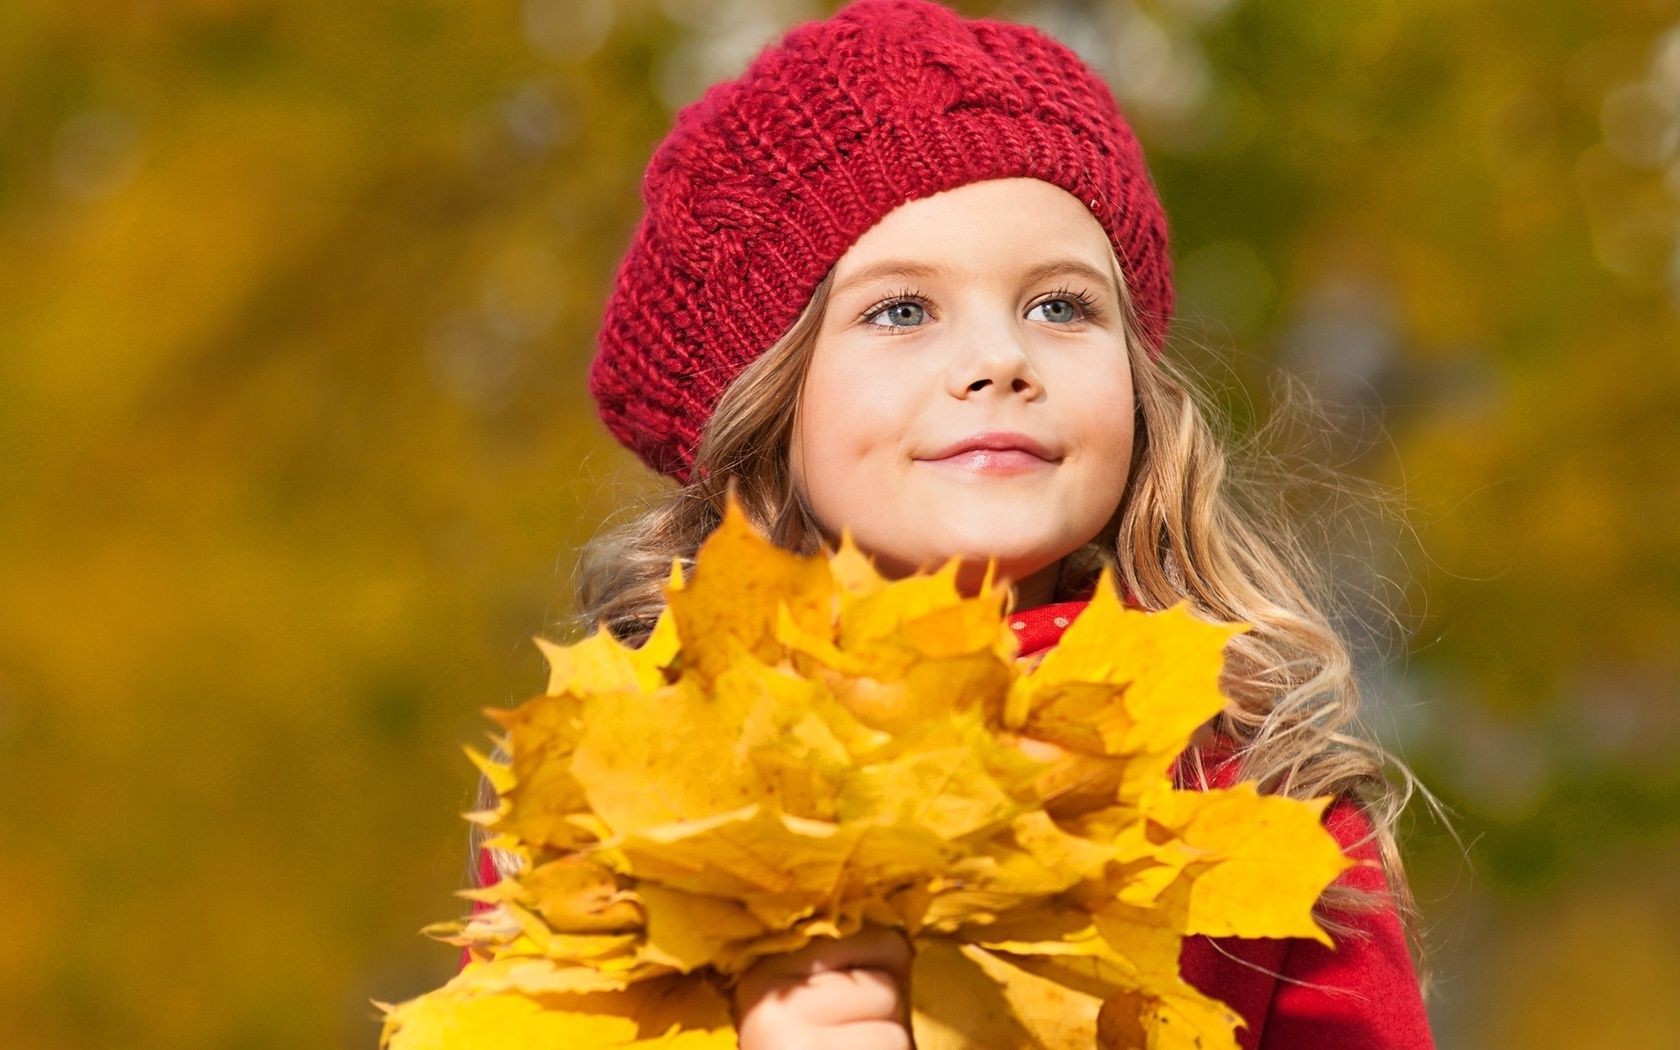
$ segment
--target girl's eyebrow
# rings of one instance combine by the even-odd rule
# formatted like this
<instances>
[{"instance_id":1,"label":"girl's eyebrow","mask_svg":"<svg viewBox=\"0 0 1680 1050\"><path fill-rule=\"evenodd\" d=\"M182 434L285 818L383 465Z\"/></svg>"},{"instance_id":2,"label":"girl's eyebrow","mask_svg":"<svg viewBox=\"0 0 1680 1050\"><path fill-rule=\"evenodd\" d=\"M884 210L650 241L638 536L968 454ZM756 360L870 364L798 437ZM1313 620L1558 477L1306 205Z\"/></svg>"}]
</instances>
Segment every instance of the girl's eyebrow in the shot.
<instances>
[{"instance_id":1,"label":"girl's eyebrow","mask_svg":"<svg viewBox=\"0 0 1680 1050\"><path fill-rule=\"evenodd\" d=\"M836 295L858 284L886 278L923 279L945 276L963 276L945 267L908 260L885 260L866 267L847 278L835 288ZM1068 275L1081 277L1102 286L1111 294L1117 294L1110 276L1087 263L1076 259L1054 259L1035 264L1021 274L1021 283L1030 284L1049 277Z\"/></svg>"}]
</instances>

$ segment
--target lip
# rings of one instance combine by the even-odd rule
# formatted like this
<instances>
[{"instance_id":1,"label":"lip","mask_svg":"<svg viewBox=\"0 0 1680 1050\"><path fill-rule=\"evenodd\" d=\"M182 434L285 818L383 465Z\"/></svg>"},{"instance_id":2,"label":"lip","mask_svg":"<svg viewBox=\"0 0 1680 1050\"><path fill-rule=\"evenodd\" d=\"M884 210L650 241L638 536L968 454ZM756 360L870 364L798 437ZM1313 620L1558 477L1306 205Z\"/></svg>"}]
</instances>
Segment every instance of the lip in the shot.
<instances>
[{"instance_id":1,"label":"lip","mask_svg":"<svg viewBox=\"0 0 1680 1050\"><path fill-rule=\"evenodd\" d=\"M921 458L928 461L940 461L952 459L975 453L1002 453L1001 459L1009 459L1009 453L1021 453L1047 463L1054 463L1060 458L1044 444L1024 434L1004 431L992 431L970 435Z\"/></svg>"},{"instance_id":2,"label":"lip","mask_svg":"<svg viewBox=\"0 0 1680 1050\"><path fill-rule=\"evenodd\" d=\"M1061 457L1039 441L1017 432L986 432L965 437L921 459L938 470L953 470L968 476L1003 477L1032 474L1043 471L1059 462Z\"/></svg>"}]
</instances>

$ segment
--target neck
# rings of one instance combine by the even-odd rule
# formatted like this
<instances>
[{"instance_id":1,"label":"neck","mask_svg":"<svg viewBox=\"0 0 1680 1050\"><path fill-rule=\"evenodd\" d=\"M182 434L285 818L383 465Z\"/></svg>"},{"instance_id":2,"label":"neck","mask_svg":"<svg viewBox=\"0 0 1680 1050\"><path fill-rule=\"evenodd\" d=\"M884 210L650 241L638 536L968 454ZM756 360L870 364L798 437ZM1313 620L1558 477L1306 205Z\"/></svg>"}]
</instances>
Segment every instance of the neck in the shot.
<instances>
[{"instance_id":1,"label":"neck","mask_svg":"<svg viewBox=\"0 0 1680 1050\"><path fill-rule=\"evenodd\" d=\"M1025 577L1009 581L1013 599L1012 609L1026 609L1048 604L1055 600L1061 569L1061 562L1057 561ZM987 566L983 563L966 563L959 569L957 583L959 590L965 594L972 595L978 593Z\"/></svg>"},{"instance_id":2,"label":"neck","mask_svg":"<svg viewBox=\"0 0 1680 1050\"><path fill-rule=\"evenodd\" d=\"M1013 584L1015 602L1014 607L1018 609L1032 608L1054 602L1062 564L1058 561Z\"/></svg>"}]
</instances>

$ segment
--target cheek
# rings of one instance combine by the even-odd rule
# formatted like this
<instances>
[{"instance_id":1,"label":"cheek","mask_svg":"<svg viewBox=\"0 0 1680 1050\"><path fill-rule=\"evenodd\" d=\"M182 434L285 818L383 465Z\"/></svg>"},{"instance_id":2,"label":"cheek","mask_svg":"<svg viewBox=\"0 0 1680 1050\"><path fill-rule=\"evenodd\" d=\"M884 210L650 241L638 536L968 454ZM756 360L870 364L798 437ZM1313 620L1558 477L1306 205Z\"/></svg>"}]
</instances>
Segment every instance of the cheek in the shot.
<instances>
[{"instance_id":1,"label":"cheek","mask_svg":"<svg viewBox=\"0 0 1680 1050\"><path fill-rule=\"evenodd\" d=\"M822 490L862 470L885 466L900 447L905 428L906 409L897 378L874 373L860 363L833 360L840 354L814 361L803 390L799 422L796 427L795 448L804 461L794 467L796 477L803 476L811 486Z\"/></svg>"},{"instance_id":2,"label":"cheek","mask_svg":"<svg viewBox=\"0 0 1680 1050\"><path fill-rule=\"evenodd\" d=\"M1129 482L1130 466L1135 439L1134 424L1135 408L1127 376L1106 383L1092 383L1092 396L1082 407L1082 442L1087 452L1083 481L1093 502L1100 502L1110 511L1121 502Z\"/></svg>"},{"instance_id":3,"label":"cheek","mask_svg":"<svg viewBox=\"0 0 1680 1050\"><path fill-rule=\"evenodd\" d=\"M1130 462L1134 436L1130 410L1106 414L1096 429L1095 437L1102 454L1102 460L1108 468L1124 478Z\"/></svg>"},{"instance_id":4,"label":"cheek","mask_svg":"<svg viewBox=\"0 0 1680 1050\"><path fill-rule=\"evenodd\" d=\"M802 402L790 448L792 476L825 525L842 508L835 506L862 481L862 473L877 453L883 429L878 406L859 393L870 390L863 377L814 361L802 393Z\"/></svg>"}]
</instances>

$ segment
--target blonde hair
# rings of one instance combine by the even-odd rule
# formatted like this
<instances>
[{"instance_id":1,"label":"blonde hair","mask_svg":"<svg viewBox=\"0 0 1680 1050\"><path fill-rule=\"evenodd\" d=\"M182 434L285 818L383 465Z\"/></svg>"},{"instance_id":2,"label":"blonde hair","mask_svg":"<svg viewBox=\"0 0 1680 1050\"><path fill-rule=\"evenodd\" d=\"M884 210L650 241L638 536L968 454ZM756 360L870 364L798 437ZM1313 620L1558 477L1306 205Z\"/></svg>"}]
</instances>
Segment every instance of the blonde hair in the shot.
<instances>
[{"instance_id":1,"label":"blonde hair","mask_svg":"<svg viewBox=\"0 0 1680 1050\"><path fill-rule=\"evenodd\" d=\"M1224 687L1232 702L1213 727L1238 741L1238 777L1256 782L1261 791L1290 797L1353 796L1370 819L1374 840L1392 896L1334 885L1321 897L1316 915L1337 936L1358 936L1350 915L1394 904L1410 938L1425 994L1430 984L1417 918L1396 839L1398 817L1419 786L1412 772L1363 732L1358 720L1359 690L1349 649L1320 608L1334 592L1327 573L1315 566L1283 515L1240 506L1222 443L1187 377L1172 362L1151 360L1140 337L1118 259L1110 249L1133 376L1136 422L1128 490L1110 527L1064 561L1057 601L1084 593L1105 565L1113 570L1142 608L1160 609L1184 599L1205 618L1252 624L1228 646ZM828 302L832 270L787 332L744 370L719 400L705 430L688 483L666 493L649 510L586 546L578 569L576 628L603 629L634 645L646 637L664 606L663 587L674 559L689 568L700 545L719 524L730 487L756 526L779 545L806 555L820 549L822 532L791 476L788 451L808 366ZM1192 775L1207 786L1199 748L1190 749ZM487 783L480 790L485 808L495 804ZM506 871L513 858L500 854L496 863Z\"/></svg>"}]
</instances>

